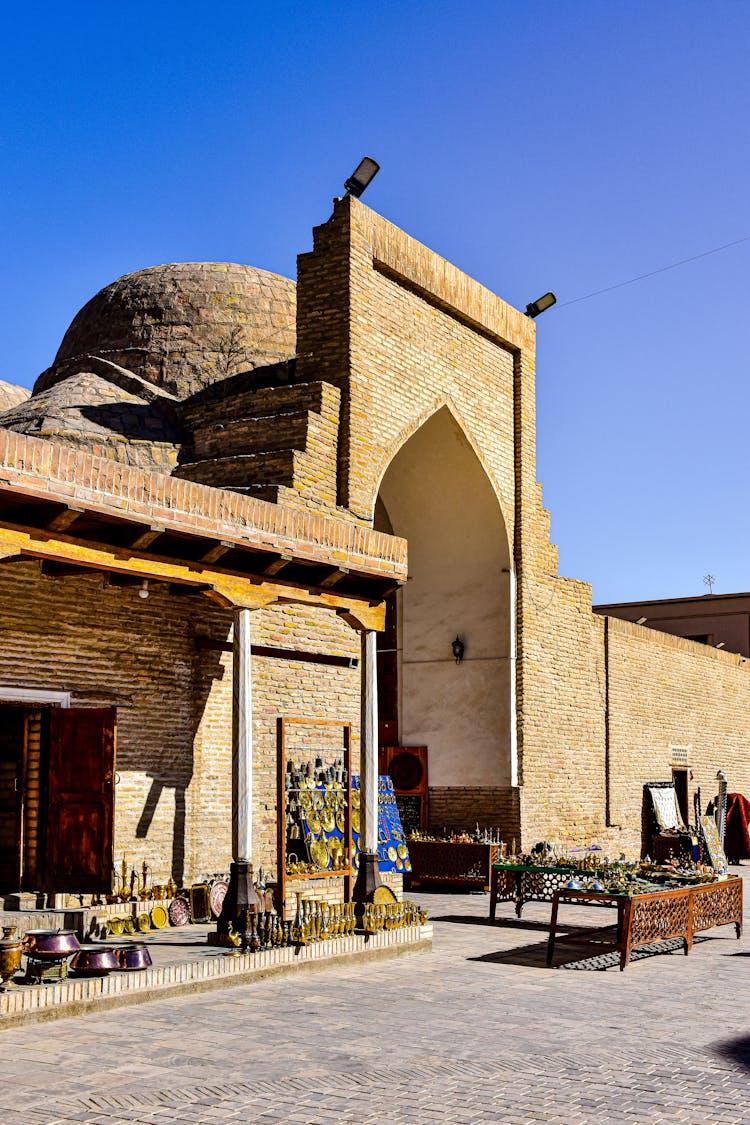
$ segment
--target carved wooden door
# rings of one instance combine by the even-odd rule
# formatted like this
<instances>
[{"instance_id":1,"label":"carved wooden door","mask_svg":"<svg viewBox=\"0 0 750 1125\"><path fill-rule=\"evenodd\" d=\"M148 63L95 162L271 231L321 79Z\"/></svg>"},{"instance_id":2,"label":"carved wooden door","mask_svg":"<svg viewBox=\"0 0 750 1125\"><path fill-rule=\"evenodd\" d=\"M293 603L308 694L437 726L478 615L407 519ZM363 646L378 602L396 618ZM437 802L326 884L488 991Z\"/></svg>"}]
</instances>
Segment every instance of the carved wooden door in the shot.
<instances>
[{"instance_id":1,"label":"carved wooden door","mask_svg":"<svg viewBox=\"0 0 750 1125\"><path fill-rule=\"evenodd\" d=\"M47 858L45 880L48 891L55 892L105 893L111 889L113 850L113 806L116 722L115 708L88 709L55 709L51 712L49 790L47 829Z\"/></svg>"}]
</instances>

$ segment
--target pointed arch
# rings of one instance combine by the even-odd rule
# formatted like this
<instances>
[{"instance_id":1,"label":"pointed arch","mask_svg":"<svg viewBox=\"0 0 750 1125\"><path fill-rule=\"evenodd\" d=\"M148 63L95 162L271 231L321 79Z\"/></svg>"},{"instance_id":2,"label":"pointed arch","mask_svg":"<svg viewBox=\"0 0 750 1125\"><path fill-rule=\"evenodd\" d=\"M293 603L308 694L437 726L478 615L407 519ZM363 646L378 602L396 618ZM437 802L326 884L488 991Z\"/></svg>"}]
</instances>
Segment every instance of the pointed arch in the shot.
<instances>
[{"instance_id":1,"label":"pointed arch","mask_svg":"<svg viewBox=\"0 0 750 1125\"><path fill-rule=\"evenodd\" d=\"M502 507L495 485L451 403L444 398L417 423L409 426L381 474L373 508L376 528L408 538L410 580L397 597L397 624L380 662L385 683L396 682L398 731L402 744L429 745L431 784L448 787L501 787L517 784L515 724L515 614L512 554ZM455 635L461 636L467 649L464 661L457 668L450 647ZM388 711L388 699L382 699L384 713ZM395 647L396 658L386 659Z\"/></svg>"}]
</instances>

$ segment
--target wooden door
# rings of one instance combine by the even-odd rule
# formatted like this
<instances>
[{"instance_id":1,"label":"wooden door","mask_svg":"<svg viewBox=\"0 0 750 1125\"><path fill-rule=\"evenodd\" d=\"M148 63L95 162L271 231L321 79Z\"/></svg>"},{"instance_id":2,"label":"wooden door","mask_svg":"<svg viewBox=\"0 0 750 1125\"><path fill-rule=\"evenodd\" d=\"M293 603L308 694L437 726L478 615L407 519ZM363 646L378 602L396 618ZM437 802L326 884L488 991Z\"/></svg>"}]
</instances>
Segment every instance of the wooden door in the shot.
<instances>
[{"instance_id":1,"label":"wooden door","mask_svg":"<svg viewBox=\"0 0 750 1125\"><path fill-rule=\"evenodd\" d=\"M10 892L19 890L21 885L21 809L24 732L24 712L22 708L9 706L0 706L0 891Z\"/></svg>"},{"instance_id":2,"label":"wooden door","mask_svg":"<svg viewBox=\"0 0 750 1125\"><path fill-rule=\"evenodd\" d=\"M113 845L113 791L115 751L116 713L114 708L97 709L55 709L51 712L50 735L49 801L47 823L47 857L45 882L49 892L107 893L111 888Z\"/></svg>"}]
</instances>

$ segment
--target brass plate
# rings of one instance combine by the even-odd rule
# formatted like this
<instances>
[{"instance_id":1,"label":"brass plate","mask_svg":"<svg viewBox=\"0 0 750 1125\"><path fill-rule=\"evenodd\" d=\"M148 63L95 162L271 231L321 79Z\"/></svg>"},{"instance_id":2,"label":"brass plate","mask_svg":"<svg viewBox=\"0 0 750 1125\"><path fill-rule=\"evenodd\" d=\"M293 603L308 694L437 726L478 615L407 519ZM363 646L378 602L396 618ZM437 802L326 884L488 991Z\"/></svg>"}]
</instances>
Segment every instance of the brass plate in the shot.
<instances>
[{"instance_id":1,"label":"brass plate","mask_svg":"<svg viewBox=\"0 0 750 1125\"><path fill-rule=\"evenodd\" d=\"M317 867L321 870L327 869L329 861L329 853L327 845L324 840L320 839L310 844L310 854L311 858Z\"/></svg>"},{"instance_id":2,"label":"brass plate","mask_svg":"<svg viewBox=\"0 0 750 1125\"><path fill-rule=\"evenodd\" d=\"M169 918L167 911L162 905L155 905L151 911L150 917L151 925L156 929L161 929L167 926Z\"/></svg>"},{"instance_id":3,"label":"brass plate","mask_svg":"<svg viewBox=\"0 0 750 1125\"><path fill-rule=\"evenodd\" d=\"M124 929L124 923L122 918L118 916L111 916L107 923L107 929L109 933L118 936L122 934Z\"/></svg>"},{"instance_id":4,"label":"brass plate","mask_svg":"<svg viewBox=\"0 0 750 1125\"><path fill-rule=\"evenodd\" d=\"M372 892L372 901L377 904L383 904L397 902L397 897L394 891L386 884L381 884Z\"/></svg>"},{"instance_id":5,"label":"brass plate","mask_svg":"<svg viewBox=\"0 0 750 1125\"><path fill-rule=\"evenodd\" d=\"M359 790L353 790L351 795L352 807L354 809L359 809L361 799Z\"/></svg>"},{"instance_id":6,"label":"brass plate","mask_svg":"<svg viewBox=\"0 0 750 1125\"><path fill-rule=\"evenodd\" d=\"M404 862L402 857L397 856L395 863L397 871L402 871L404 868Z\"/></svg>"},{"instance_id":7,"label":"brass plate","mask_svg":"<svg viewBox=\"0 0 750 1125\"><path fill-rule=\"evenodd\" d=\"M388 859L392 862L396 862L398 855L396 848L392 844L387 850Z\"/></svg>"},{"instance_id":8,"label":"brass plate","mask_svg":"<svg viewBox=\"0 0 750 1125\"><path fill-rule=\"evenodd\" d=\"M336 823L334 814L331 809L326 808L321 812L319 824L327 832L333 831Z\"/></svg>"},{"instance_id":9,"label":"brass plate","mask_svg":"<svg viewBox=\"0 0 750 1125\"><path fill-rule=\"evenodd\" d=\"M150 915L146 912L142 912L137 915L136 923L137 927L140 932L148 932L150 929Z\"/></svg>"},{"instance_id":10,"label":"brass plate","mask_svg":"<svg viewBox=\"0 0 750 1125\"><path fill-rule=\"evenodd\" d=\"M359 833L360 831L360 812L359 808L353 808L351 818L351 827L354 832Z\"/></svg>"},{"instance_id":11,"label":"brass plate","mask_svg":"<svg viewBox=\"0 0 750 1125\"><path fill-rule=\"evenodd\" d=\"M132 916L127 916L123 921L123 932L126 934L135 934L135 921Z\"/></svg>"},{"instance_id":12,"label":"brass plate","mask_svg":"<svg viewBox=\"0 0 750 1125\"><path fill-rule=\"evenodd\" d=\"M411 862L409 858L404 859L404 870L408 872L412 871L412 866Z\"/></svg>"},{"instance_id":13,"label":"brass plate","mask_svg":"<svg viewBox=\"0 0 750 1125\"><path fill-rule=\"evenodd\" d=\"M344 811L340 810L336 812L335 820L336 826L339 831L343 832L345 828L345 816Z\"/></svg>"},{"instance_id":14,"label":"brass plate","mask_svg":"<svg viewBox=\"0 0 750 1125\"><path fill-rule=\"evenodd\" d=\"M397 846L397 852L399 857L403 859L407 857L408 853L408 850L405 844L401 843Z\"/></svg>"},{"instance_id":15,"label":"brass plate","mask_svg":"<svg viewBox=\"0 0 750 1125\"><path fill-rule=\"evenodd\" d=\"M321 822L317 813L311 810L306 817L308 829L312 832L318 832L321 826Z\"/></svg>"}]
</instances>

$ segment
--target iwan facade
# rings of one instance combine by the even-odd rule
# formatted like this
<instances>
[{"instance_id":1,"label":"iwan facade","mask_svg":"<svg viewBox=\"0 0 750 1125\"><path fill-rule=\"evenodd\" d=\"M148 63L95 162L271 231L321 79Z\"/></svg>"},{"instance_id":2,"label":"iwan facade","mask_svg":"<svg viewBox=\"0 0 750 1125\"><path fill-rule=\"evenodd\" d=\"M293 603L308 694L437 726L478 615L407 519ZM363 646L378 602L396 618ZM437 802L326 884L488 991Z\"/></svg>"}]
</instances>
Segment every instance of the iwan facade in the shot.
<instances>
[{"instance_id":1,"label":"iwan facade","mask_svg":"<svg viewBox=\"0 0 750 1125\"><path fill-rule=\"evenodd\" d=\"M0 414L0 800L7 811L0 839L0 888L108 888L112 862L149 863L156 877L188 881L226 868L231 857L232 628L248 609L252 641L253 861L273 870L277 858L276 769L278 719L298 716L352 723L357 759L365 637L380 633L379 678L383 741L428 747L431 821L439 827L499 826L508 840L598 841L611 850L640 850L642 784L684 769L709 794L720 766L738 791L750 791L750 676L743 658L592 612L590 586L559 575L535 468L534 322L356 200L346 197L314 232L313 249L299 256L297 283L248 267L214 263L156 267L119 279L81 310L31 397ZM80 838L74 875L63 875L72 840ZM450 648L457 634L466 644L458 665ZM91 799L65 803L77 784Z\"/></svg>"}]
</instances>

